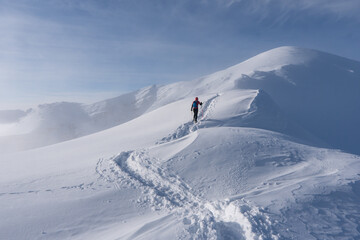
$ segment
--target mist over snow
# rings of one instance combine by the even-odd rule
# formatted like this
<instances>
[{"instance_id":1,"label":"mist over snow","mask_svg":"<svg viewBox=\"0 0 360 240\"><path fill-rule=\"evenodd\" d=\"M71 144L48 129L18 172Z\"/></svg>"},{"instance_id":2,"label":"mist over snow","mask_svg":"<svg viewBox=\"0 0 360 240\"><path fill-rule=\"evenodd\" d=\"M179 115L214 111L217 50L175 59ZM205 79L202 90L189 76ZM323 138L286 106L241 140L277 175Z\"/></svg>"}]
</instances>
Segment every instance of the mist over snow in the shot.
<instances>
[{"instance_id":1,"label":"mist over snow","mask_svg":"<svg viewBox=\"0 0 360 240\"><path fill-rule=\"evenodd\" d=\"M264 52L234 66L194 80L161 85L153 85L109 99L90 104L63 102L43 104L25 111L17 110L0 111L0 239L230 239L359 239L360 217L360 147L360 62L315 50L286 46ZM193 123L190 107L196 95L203 103L199 112L199 123Z\"/></svg>"}]
</instances>

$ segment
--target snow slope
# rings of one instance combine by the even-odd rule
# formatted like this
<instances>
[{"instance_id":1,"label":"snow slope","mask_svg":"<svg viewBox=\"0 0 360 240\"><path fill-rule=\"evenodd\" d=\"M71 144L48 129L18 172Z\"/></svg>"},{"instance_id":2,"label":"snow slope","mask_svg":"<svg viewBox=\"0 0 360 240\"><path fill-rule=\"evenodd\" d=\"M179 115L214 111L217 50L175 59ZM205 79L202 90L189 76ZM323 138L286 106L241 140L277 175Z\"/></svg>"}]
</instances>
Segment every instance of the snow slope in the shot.
<instances>
[{"instance_id":1,"label":"snow slope","mask_svg":"<svg viewBox=\"0 0 360 240\"><path fill-rule=\"evenodd\" d=\"M279 101L269 89L239 89L239 85L247 83L243 73L267 87L269 78L255 78L259 73L281 76L289 65L304 68L324 54L315 51L285 47L266 52L234 67L191 82L182 82L160 87L154 86L121 97L87 106L70 103L63 103L43 106L49 114L44 120L63 115L64 119L55 119L62 123L72 120L75 127L68 133L73 133L85 126L89 119L109 119L98 129L109 128L99 132L49 146L18 152L1 154L0 161L0 239L356 239L360 237L359 227L360 217L360 184L359 180L360 156L325 147L333 143L317 133L312 132L308 125L293 116L284 102ZM200 114L200 122L196 124L191 123L190 106L195 94L204 102ZM119 125L110 128L113 117L105 113L117 107L130 114L118 117ZM287 96L287 88L279 88L275 95ZM339 125L334 132L351 127ZM298 86L291 81L286 81L285 85ZM287 98L296 104L296 98ZM353 102L351 106L356 107L359 102ZM314 106L320 106L314 98Z\"/></svg>"}]
</instances>

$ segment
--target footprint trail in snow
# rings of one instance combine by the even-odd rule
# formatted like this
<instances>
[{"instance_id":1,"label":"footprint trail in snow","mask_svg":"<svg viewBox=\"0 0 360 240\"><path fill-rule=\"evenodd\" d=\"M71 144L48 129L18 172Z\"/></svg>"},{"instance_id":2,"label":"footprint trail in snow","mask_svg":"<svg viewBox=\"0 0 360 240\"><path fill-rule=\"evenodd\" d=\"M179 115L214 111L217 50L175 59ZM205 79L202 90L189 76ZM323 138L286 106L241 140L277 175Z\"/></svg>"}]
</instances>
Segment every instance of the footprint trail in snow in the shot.
<instances>
[{"instance_id":1,"label":"footprint trail in snow","mask_svg":"<svg viewBox=\"0 0 360 240\"><path fill-rule=\"evenodd\" d=\"M143 204L149 206L154 210L164 210L176 215L185 226L186 232L179 234L185 239L275 239L279 238L273 232L269 218L257 208L252 206L243 200L229 201L230 200L218 201L209 201L193 194L192 189L177 176L164 170L161 166L159 159L151 158L146 150L141 151L134 151L124 152L120 154L112 160L118 167L117 172L113 167L113 173L117 175L110 178L108 178L120 185L125 183L142 190L143 194L142 198L138 200L138 204Z\"/></svg>"},{"instance_id":2,"label":"footprint trail in snow","mask_svg":"<svg viewBox=\"0 0 360 240\"><path fill-rule=\"evenodd\" d=\"M176 129L173 133L168 135L168 136L163 138L155 144L161 144L175 140L185 136L203 127L202 121L208 119L215 106L217 99L220 95L221 94L217 94L204 102L199 114L199 120L197 124L191 121L187 123L183 124Z\"/></svg>"}]
</instances>

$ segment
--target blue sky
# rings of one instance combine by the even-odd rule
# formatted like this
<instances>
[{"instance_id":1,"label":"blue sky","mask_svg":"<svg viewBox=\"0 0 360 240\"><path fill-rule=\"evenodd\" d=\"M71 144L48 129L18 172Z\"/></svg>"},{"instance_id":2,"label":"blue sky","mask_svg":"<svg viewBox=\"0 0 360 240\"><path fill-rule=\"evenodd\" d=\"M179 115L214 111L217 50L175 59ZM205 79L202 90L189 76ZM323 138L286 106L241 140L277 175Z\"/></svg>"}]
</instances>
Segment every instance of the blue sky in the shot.
<instances>
[{"instance_id":1,"label":"blue sky","mask_svg":"<svg viewBox=\"0 0 360 240\"><path fill-rule=\"evenodd\" d=\"M354 0L221 0L52 0L0 0L0 109L24 108L40 103L64 100L69 101L92 102L154 84L163 84L184 80L189 80L206 75L238 63L261 52L284 45L291 45L321 50L360 61L360 0Z\"/></svg>"}]
</instances>

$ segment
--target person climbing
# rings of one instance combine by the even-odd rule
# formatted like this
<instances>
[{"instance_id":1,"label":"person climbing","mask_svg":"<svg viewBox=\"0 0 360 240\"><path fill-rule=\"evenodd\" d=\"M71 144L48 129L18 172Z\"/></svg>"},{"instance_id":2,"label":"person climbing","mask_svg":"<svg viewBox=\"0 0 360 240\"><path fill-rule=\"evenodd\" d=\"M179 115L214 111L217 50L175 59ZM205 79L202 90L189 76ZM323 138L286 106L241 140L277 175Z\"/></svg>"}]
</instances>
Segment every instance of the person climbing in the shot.
<instances>
[{"instance_id":1,"label":"person climbing","mask_svg":"<svg viewBox=\"0 0 360 240\"><path fill-rule=\"evenodd\" d=\"M194 100L191 107L191 111L195 112L194 113L194 115L193 119L195 123L197 123L198 113L198 105L202 105L202 102L199 101L197 96L195 99L195 102Z\"/></svg>"}]
</instances>

